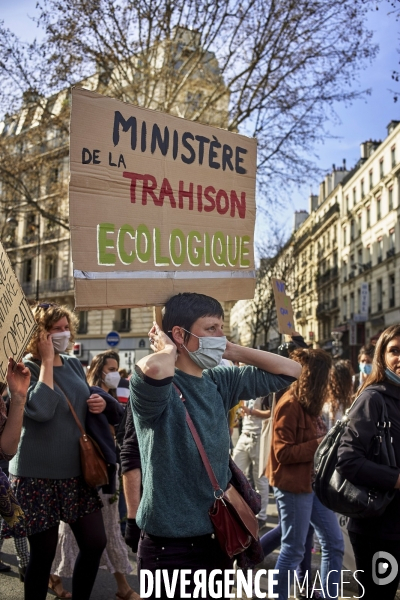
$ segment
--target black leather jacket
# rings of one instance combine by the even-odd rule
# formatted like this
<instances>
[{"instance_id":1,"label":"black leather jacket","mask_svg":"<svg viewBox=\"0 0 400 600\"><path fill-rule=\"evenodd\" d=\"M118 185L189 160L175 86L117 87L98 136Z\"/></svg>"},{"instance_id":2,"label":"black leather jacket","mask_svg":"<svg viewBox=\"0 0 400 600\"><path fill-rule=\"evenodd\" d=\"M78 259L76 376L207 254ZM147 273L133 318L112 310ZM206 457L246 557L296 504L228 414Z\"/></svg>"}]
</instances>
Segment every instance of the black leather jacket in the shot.
<instances>
[{"instance_id":1,"label":"black leather jacket","mask_svg":"<svg viewBox=\"0 0 400 600\"><path fill-rule=\"evenodd\" d=\"M351 482L355 485L365 485L385 490L389 490L394 488L400 473L400 387L386 380L364 390L357 400L355 405L351 411L351 417L349 426L343 434L338 452L338 459L337 470ZM348 525L349 531L374 537L386 539L400 539L400 490L381 517L365 519L350 519ZM386 403L389 419L391 423L391 433L396 460L397 468L378 464L371 459L374 437L377 432L375 424L380 420L382 397Z\"/></svg>"}]
</instances>

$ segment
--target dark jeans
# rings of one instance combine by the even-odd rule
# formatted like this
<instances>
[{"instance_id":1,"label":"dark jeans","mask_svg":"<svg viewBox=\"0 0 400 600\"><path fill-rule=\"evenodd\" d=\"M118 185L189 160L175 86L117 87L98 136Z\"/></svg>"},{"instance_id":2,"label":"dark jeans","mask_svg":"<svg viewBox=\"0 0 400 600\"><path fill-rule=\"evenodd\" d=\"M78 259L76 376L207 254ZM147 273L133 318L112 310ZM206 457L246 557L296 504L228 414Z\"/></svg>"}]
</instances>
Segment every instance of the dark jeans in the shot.
<instances>
[{"instance_id":1,"label":"dark jeans","mask_svg":"<svg viewBox=\"0 0 400 600\"><path fill-rule=\"evenodd\" d=\"M369 536L348 531L355 557L357 569L361 570L354 575L365 589L365 594L362 596L363 600L393 600L395 597L400 575L399 571L400 565L400 540L391 540L376 538L372 538ZM393 567L397 564L397 574L392 581L390 581ZM391 557L385 556L372 558L378 552L390 553ZM373 581L373 573L376 573L376 579L381 583L378 584ZM363 589L359 584L359 595L363 595ZM386 584L385 579L390 580Z\"/></svg>"},{"instance_id":2,"label":"dark jeans","mask_svg":"<svg viewBox=\"0 0 400 600\"><path fill-rule=\"evenodd\" d=\"M208 574L215 569L233 569L233 561L222 551L216 538L210 534L202 536L187 538L166 538L155 536L142 532L137 554L138 574L139 580L141 569L152 571L155 580L155 570L165 569L168 571L169 583L173 582L173 569L189 569L193 572L201 569L206 570L208 583ZM185 587L185 591L192 597L196 584L190 576L185 577L190 580L190 584ZM181 598L180 591L180 575L179 573L174 595L169 598ZM161 599L168 598L162 581L161 586ZM216 577L215 581L223 581L223 574L220 578ZM155 589L150 597L155 599ZM208 594L208 584L206 599L211 598Z\"/></svg>"}]
</instances>

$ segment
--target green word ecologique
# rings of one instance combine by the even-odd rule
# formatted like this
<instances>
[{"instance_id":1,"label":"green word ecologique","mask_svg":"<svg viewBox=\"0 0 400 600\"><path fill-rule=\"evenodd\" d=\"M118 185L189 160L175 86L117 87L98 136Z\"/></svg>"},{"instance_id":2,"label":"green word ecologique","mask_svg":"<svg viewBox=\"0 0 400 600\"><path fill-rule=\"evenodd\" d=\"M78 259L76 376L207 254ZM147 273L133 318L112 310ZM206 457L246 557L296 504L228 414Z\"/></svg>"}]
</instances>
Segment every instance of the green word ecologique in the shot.
<instances>
[{"instance_id":1,"label":"green word ecologique","mask_svg":"<svg viewBox=\"0 0 400 600\"><path fill-rule=\"evenodd\" d=\"M250 268L250 235L231 235L218 231L214 233L204 233L194 230L185 234L181 229L175 228L163 240L160 228L155 227L151 229L141 223L136 229L129 224L125 224L119 228L110 223L102 223L97 226L97 257L99 265L115 266L118 261L124 265L130 265L136 261L143 264L148 263L158 267L166 267L171 266L180 267L187 260L192 267L201 267L208 266Z\"/></svg>"}]
</instances>

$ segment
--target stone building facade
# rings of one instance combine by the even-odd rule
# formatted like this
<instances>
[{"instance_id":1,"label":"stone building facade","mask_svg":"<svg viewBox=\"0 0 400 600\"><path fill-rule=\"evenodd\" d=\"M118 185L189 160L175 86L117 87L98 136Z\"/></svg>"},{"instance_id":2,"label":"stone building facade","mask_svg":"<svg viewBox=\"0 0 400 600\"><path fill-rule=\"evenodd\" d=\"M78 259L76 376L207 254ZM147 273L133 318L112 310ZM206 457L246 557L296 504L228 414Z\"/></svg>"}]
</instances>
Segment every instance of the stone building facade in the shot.
<instances>
[{"instance_id":1,"label":"stone building facade","mask_svg":"<svg viewBox=\"0 0 400 600\"><path fill-rule=\"evenodd\" d=\"M50 98L38 98L33 91L25 94L22 108L18 114L6 116L0 124L0 140L3 144L2 151L6 153L8 144L10 160L17 151L22 155L26 169L25 179L19 182L20 190L16 193L9 181L0 179L0 237L8 252L16 273L29 300L52 301L74 308L74 289L69 230L58 223L68 221L69 142L68 137L69 90L64 90ZM152 307L126 308L118 310L80 311L76 352L83 364L87 364L99 352L107 349L106 335L115 330L121 338L118 347L122 366L131 369L140 358L150 352L147 334L153 323L153 311ZM205 111L199 121L224 128L227 122L229 103L229 90L224 88L216 57L206 52L201 66L188 77L177 98L171 113L181 117L194 118L201 102L201 94L206 92L205 86L213 83L219 91L219 99L212 110ZM178 62L190 54L197 52L201 41L200 33L179 27L167 54ZM99 70L78 85L113 97L113 87L116 77L106 76ZM161 41L153 54L151 72L155 78L165 59L166 49ZM159 108L163 93L161 78L160 85L153 87L152 103L147 103L147 108ZM229 336L229 303L226 303L226 331ZM47 211L58 218L46 218ZM42 212L35 209L36 205L41 206ZM125 99L129 100L128 86Z\"/></svg>"},{"instance_id":2,"label":"stone building facade","mask_svg":"<svg viewBox=\"0 0 400 600\"><path fill-rule=\"evenodd\" d=\"M350 170L344 161L340 167L335 166L320 185L319 194L309 196L309 212L299 211L295 216L295 226L291 242L294 261L292 280L288 280L287 285L292 297L297 329L311 345L331 350L332 346L332 330L342 330L343 356L351 358L355 365L359 348L376 336L389 325L400 321L400 121L391 121L387 128L387 137L382 141L368 141L361 144L360 160ZM236 331L240 329L244 309L243 302L234 307L232 312ZM368 285L367 300L364 295ZM240 336L245 339L244 331Z\"/></svg>"}]
</instances>

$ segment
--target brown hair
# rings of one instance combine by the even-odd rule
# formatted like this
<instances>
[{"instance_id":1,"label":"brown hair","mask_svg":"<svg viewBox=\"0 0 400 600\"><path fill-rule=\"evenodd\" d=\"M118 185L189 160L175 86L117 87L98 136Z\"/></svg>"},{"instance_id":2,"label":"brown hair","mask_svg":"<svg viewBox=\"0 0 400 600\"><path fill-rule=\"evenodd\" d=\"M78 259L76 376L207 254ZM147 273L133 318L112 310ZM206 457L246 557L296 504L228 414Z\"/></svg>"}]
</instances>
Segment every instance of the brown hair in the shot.
<instances>
[{"instance_id":1,"label":"brown hair","mask_svg":"<svg viewBox=\"0 0 400 600\"><path fill-rule=\"evenodd\" d=\"M338 411L340 409L344 412L351 404L353 393L353 383L352 379L353 373L353 369L350 360L340 360L334 363L330 371L330 386L329 393L330 409L332 417L335 418Z\"/></svg>"},{"instance_id":2,"label":"brown hair","mask_svg":"<svg viewBox=\"0 0 400 600\"><path fill-rule=\"evenodd\" d=\"M369 346L365 346L361 347L361 348L358 355L358 360L359 362L361 358L364 354L372 359L373 359L375 348L373 345L367 345Z\"/></svg>"},{"instance_id":3,"label":"brown hair","mask_svg":"<svg viewBox=\"0 0 400 600\"><path fill-rule=\"evenodd\" d=\"M37 345L40 338L40 334L44 331L49 331L56 322L65 317L68 322L70 330L70 342L68 348L72 346L74 342L78 319L70 309L66 306L61 306L54 303L42 302L32 307L32 310L34 317L38 326L28 344L26 349L28 353L31 353L35 356L39 355Z\"/></svg>"},{"instance_id":4,"label":"brown hair","mask_svg":"<svg viewBox=\"0 0 400 600\"><path fill-rule=\"evenodd\" d=\"M107 350L97 355L93 358L89 367L87 371L87 379L90 386L97 386L101 387L102 383L102 372L108 358L116 360L119 368L119 354L114 350Z\"/></svg>"},{"instance_id":5,"label":"brown hair","mask_svg":"<svg viewBox=\"0 0 400 600\"><path fill-rule=\"evenodd\" d=\"M332 360L331 356L321 349L295 349L289 357L302 365L302 371L298 380L291 385L290 388L299 402L307 413L312 416L320 416L325 399L329 381L329 372L332 365Z\"/></svg>"},{"instance_id":6,"label":"brown hair","mask_svg":"<svg viewBox=\"0 0 400 600\"><path fill-rule=\"evenodd\" d=\"M358 396L368 386L382 381L386 378L385 369L387 368L384 357L387 346L395 337L400 337L400 325L392 325L385 330L380 336L375 348L375 351L372 366L372 372L366 379L358 391Z\"/></svg>"}]
</instances>

